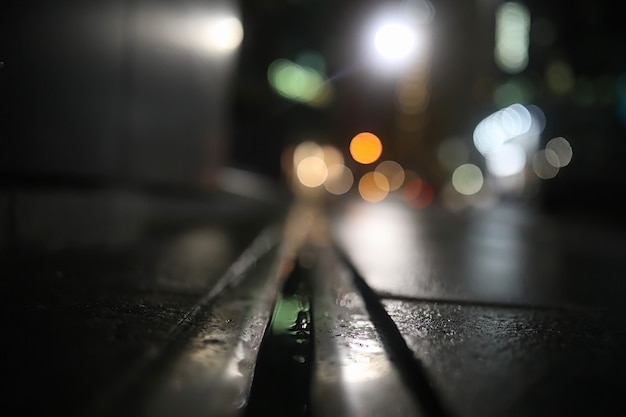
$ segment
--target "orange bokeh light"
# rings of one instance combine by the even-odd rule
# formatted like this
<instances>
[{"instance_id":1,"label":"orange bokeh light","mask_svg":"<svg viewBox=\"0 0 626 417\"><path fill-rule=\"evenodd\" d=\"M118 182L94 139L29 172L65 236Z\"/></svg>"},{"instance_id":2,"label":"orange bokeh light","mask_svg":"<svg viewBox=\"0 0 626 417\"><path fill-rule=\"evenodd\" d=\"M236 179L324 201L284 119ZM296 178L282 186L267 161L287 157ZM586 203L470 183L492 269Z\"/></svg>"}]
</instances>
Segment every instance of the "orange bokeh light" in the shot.
<instances>
[{"instance_id":1,"label":"orange bokeh light","mask_svg":"<svg viewBox=\"0 0 626 417\"><path fill-rule=\"evenodd\" d=\"M370 164L379 159L382 153L382 144L380 139L375 134L368 132L361 132L352 138L350 145L350 154L355 161L364 164Z\"/></svg>"},{"instance_id":2,"label":"orange bokeh light","mask_svg":"<svg viewBox=\"0 0 626 417\"><path fill-rule=\"evenodd\" d=\"M385 176L376 172L367 172L360 180L358 186L359 193L364 200L372 203L382 201L387 197L389 188L387 180ZM382 187L378 184L383 184L383 187Z\"/></svg>"}]
</instances>

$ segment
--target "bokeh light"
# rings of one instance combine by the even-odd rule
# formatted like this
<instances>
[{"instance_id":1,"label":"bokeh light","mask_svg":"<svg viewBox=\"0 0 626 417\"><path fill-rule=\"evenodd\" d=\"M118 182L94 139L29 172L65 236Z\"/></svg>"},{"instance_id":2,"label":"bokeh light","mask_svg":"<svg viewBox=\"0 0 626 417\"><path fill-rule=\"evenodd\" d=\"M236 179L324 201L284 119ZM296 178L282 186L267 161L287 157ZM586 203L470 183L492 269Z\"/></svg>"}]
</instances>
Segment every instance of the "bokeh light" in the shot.
<instances>
[{"instance_id":1,"label":"bokeh light","mask_svg":"<svg viewBox=\"0 0 626 417\"><path fill-rule=\"evenodd\" d=\"M324 158L324 152L322 147L318 144L312 141L308 140L302 142L295 147L293 154L293 165L296 166L305 158L311 156L315 156L319 158Z\"/></svg>"},{"instance_id":2,"label":"bokeh light","mask_svg":"<svg viewBox=\"0 0 626 417\"><path fill-rule=\"evenodd\" d=\"M544 149L546 161L551 165L556 168L560 168L560 163L558 155L551 149L547 148L545 149Z\"/></svg>"},{"instance_id":3,"label":"bokeh light","mask_svg":"<svg viewBox=\"0 0 626 417\"><path fill-rule=\"evenodd\" d=\"M431 184L424 180L412 171L405 171L406 179L402 191L403 198L408 205L417 209L422 209L428 207L434 201L434 190Z\"/></svg>"},{"instance_id":4,"label":"bokeh light","mask_svg":"<svg viewBox=\"0 0 626 417\"><path fill-rule=\"evenodd\" d=\"M526 165L526 154L524 150L520 145L513 143L506 143L498 147L486 156L486 164L489 172L498 177L504 177L518 174L522 172Z\"/></svg>"},{"instance_id":5,"label":"bokeh light","mask_svg":"<svg viewBox=\"0 0 626 417\"><path fill-rule=\"evenodd\" d=\"M326 62L323 56L319 52L312 50L306 50L301 52L296 56L295 61L297 64L305 68L309 68L324 76L326 75Z\"/></svg>"},{"instance_id":6,"label":"bokeh light","mask_svg":"<svg viewBox=\"0 0 626 417\"><path fill-rule=\"evenodd\" d=\"M333 95L327 90L331 87L324 79L323 75L316 70L299 64L286 59L278 59L270 64L267 71L267 77L270 84L275 91L280 95L291 100L317 106L326 104L328 99Z\"/></svg>"},{"instance_id":7,"label":"bokeh light","mask_svg":"<svg viewBox=\"0 0 626 417\"><path fill-rule=\"evenodd\" d=\"M559 168L554 166L549 162L549 158L546 154L546 152L553 152L551 151L541 150L534 154L532 160L532 165L534 173L541 179L550 179L555 177L559 173Z\"/></svg>"},{"instance_id":8,"label":"bokeh light","mask_svg":"<svg viewBox=\"0 0 626 417\"><path fill-rule=\"evenodd\" d=\"M212 24L207 27L206 38L207 44L217 51L233 51L241 44L244 34L242 23L239 19L233 16L225 16L218 19Z\"/></svg>"},{"instance_id":9,"label":"bokeh light","mask_svg":"<svg viewBox=\"0 0 626 417\"><path fill-rule=\"evenodd\" d=\"M342 195L348 192L352 188L354 181L354 177L352 171L346 166L342 164L336 164L328 167L328 177L324 183L325 190L334 195Z\"/></svg>"},{"instance_id":10,"label":"bokeh light","mask_svg":"<svg viewBox=\"0 0 626 417\"><path fill-rule=\"evenodd\" d=\"M344 159L341 151L334 146L330 145L323 145L322 148L323 158L329 168L330 167L336 165L344 165Z\"/></svg>"},{"instance_id":11,"label":"bokeh light","mask_svg":"<svg viewBox=\"0 0 626 417\"><path fill-rule=\"evenodd\" d=\"M242 21L236 16L229 14L208 15L201 12L196 12L179 24L175 24L169 17L156 15L142 26L141 32L153 39L162 39L169 43L173 43L178 47L195 48L206 53L222 56L232 53L240 46L244 36Z\"/></svg>"},{"instance_id":12,"label":"bokeh light","mask_svg":"<svg viewBox=\"0 0 626 417\"><path fill-rule=\"evenodd\" d=\"M529 110L524 106L516 103L498 111L486 118L478 124L473 133L473 139L475 147L481 154L486 155L506 142L519 136L529 133L533 124L533 117Z\"/></svg>"},{"instance_id":13,"label":"bokeh light","mask_svg":"<svg viewBox=\"0 0 626 417\"><path fill-rule=\"evenodd\" d=\"M533 132L540 133L545 129L546 122L546 118L545 114L542 109L535 105L528 105L526 107L530 114L532 118L532 125L531 129Z\"/></svg>"},{"instance_id":14,"label":"bokeh light","mask_svg":"<svg viewBox=\"0 0 626 417\"><path fill-rule=\"evenodd\" d=\"M324 157L323 148L317 143L310 140L306 140L298 144L291 153L291 167L286 170L291 180L291 185L297 194L306 195L312 192L324 182L328 174L326 164L323 158Z\"/></svg>"},{"instance_id":15,"label":"bokeh light","mask_svg":"<svg viewBox=\"0 0 626 417\"><path fill-rule=\"evenodd\" d=\"M387 180L389 191L394 191L400 188L404 182L405 178L405 174L404 170L401 165L397 162L390 160L379 163L375 169L375 172L382 174Z\"/></svg>"},{"instance_id":16,"label":"bokeh light","mask_svg":"<svg viewBox=\"0 0 626 417\"><path fill-rule=\"evenodd\" d=\"M344 159L343 155L339 149L332 145L324 145L322 148L323 154L323 158L328 168L328 174L324 184L325 189L331 194L340 195L347 193L351 188L354 181L354 177L352 172L344 163Z\"/></svg>"},{"instance_id":17,"label":"bokeh light","mask_svg":"<svg viewBox=\"0 0 626 417\"><path fill-rule=\"evenodd\" d=\"M308 156L299 162L296 168L297 177L301 184L307 187L312 188L318 187L322 185L328 176L328 169L326 164L323 159L316 156Z\"/></svg>"},{"instance_id":18,"label":"bokeh light","mask_svg":"<svg viewBox=\"0 0 626 417\"><path fill-rule=\"evenodd\" d=\"M473 164L464 164L455 169L452 175L452 187L459 193L465 195L472 195L477 193L482 189L484 180L482 172L479 167Z\"/></svg>"},{"instance_id":19,"label":"bokeh light","mask_svg":"<svg viewBox=\"0 0 626 417\"><path fill-rule=\"evenodd\" d=\"M378 160L382 153L382 144L379 138L375 134L368 132L361 132L352 138L350 145L350 154L355 161L362 164L370 164Z\"/></svg>"},{"instance_id":20,"label":"bokeh light","mask_svg":"<svg viewBox=\"0 0 626 417\"><path fill-rule=\"evenodd\" d=\"M552 165L557 168L561 168L567 166L571 161L573 154L572 148L569 142L565 138L561 137L556 137L547 142L546 147L546 158L548 162Z\"/></svg>"},{"instance_id":21,"label":"bokeh light","mask_svg":"<svg viewBox=\"0 0 626 417\"><path fill-rule=\"evenodd\" d=\"M385 176L376 172L369 172L364 174L359 181L358 189L361 196L365 201L372 202L379 202L385 199L388 194L389 185Z\"/></svg>"},{"instance_id":22,"label":"bokeh light","mask_svg":"<svg viewBox=\"0 0 626 417\"><path fill-rule=\"evenodd\" d=\"M498 194L505 194L522 198L528 198L532 192L536 178L527 174L533 172L539 172L538 176L550 176L550 171L542 168L535 155L539 148L540 142L540 136L546 125L545 115L541 109L534 105L525 106L519 103L515 103L493 113L484 119L478 124L473 133L473 140L476 148L484 158L484 163L486 170L483 174L489 177L489 181L485 183L491 192ZM530 164L534 164L531 171ZM543 156L545 160L545 151Z\"/></svg>"},{"instance_id":23,"label":"bokeh light","mask_svg":"<svg viewBox=\"0 0 626 417\"><path fill-rule=\"evenodd\" d=\"M374 68L376 75L383 75L391 73L403 72L418 61L426 61L429 45L429 24L434 16L435 10L429 0L412 0L400 2L380 2L370 16L369 21L363 27L363 51L367 57L370 65Z\"/></svg>"},{"instance_id":24,"label":"bokeh light","mask_svg":"<svg viewBox=\"0 0 626 417\"><path fill-rule=\"evenodd\" d=\"M507 1L501 4L497 9L496 16L495 48L494 53L496 63L504 72L511 73L517 73L525 69L528 63L529 32L530 26L530 14L526 6L520 3Z\"/></svg>"},{"instance_id":25,"label":"bokeh light","mask_svg":"<svg viewBox=\"0 0 626 417\"><path fill-rule=\"evenodd\" d=\"M418 41L414 30L406 24L393 22L384 24L375 31L374 44L377 51L380 55L386 59L393 61L405 58L413 53Z\"/></svg>"}]
</instances>

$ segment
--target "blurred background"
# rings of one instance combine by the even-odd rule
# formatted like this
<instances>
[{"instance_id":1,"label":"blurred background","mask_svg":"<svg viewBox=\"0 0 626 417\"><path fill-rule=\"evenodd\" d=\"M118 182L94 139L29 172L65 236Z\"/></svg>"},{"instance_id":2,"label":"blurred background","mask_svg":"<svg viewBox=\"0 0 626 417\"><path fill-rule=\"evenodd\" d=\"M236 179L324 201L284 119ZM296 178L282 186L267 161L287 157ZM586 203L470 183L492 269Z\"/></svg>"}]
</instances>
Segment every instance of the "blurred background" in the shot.
<instances>
[{"instance_id":1,"label":"blurred background","mask_svg":"<svg viewBox=\"0 0 626 417\"><path fill-rule=\"evenodd\" d=\"M122 0L102 3L61 0L53 2L7 3L0 6L0 176L3 188L0 198L2 242L14 240L37 241L51 235L70 235L66 228L54 230L65 221L76 222L76 211L95 220L132 212L131 217L143 217L149 204L124 196L101 198L102 190L147 190L165 195L209 192L220 189L257 195L285 191L335 198L348 193L375 203L395 194L417 209L435 205L454 211L485 207L504 201L525 202L553 214L583 216L590 221L621 221L621 191L626 180L623 164L626 97L623 12L615 3L579 1L356 1L252 0L247 2ZM112 227L118 220L99 221L113 242L132 238L133 227ZM100 190L87 199L67 189Z\"/></svg>"},{"instance_id":2,"label":"blurred background","mask_svg":"<svg viewBox=\"0 0 626 417\"><path fill-rule=\"evenodd\" d=\"M322 394L313 415L339 415L324 409L400 411L403 383L386 370L427 377L428 390L414 399L441 401L462 416L611 414L598 409L623 409L625 260L624 203L626 140L626 13L618 2L578 0L241 0L35 0L0 2L0 286L5 386L0 401L41 415L138 416L131 406L154 386L157 415L243 415L257 362L272 364L262 356L273 308L285 279L325 287L302 296L282 288L294 309L276 323L294 323L287 331L306 329L320 356L282 355L293 366L310 371ZM265 396L271 409L295 391L308 395L299 382L271 365L258 373L292 388ZM206 410L224 405L233 413L217 414ZM377 337L398 336L383 347Z\"/></svg>"},{"instance_id":3,"label":"blurred background","mask_svg":"<svg viewBox=\"0 0 626 417\"><path fill-rule=\"evenodd\" d=\"M624 149L624 55L620 52L624 38L623 12L607 3L547 1L502 2L493 0L432 2L419 0L407 1L312 2L295 0L282 2L245 2L242 16L246 34L242 42L235 97L233 159L239 165L278 177L279 155L285 149L305 141L332 145L340 151L353 175L353 189L358 189L359 179L385 161L398 163L409 177L423 180L421 207L431 200L453 210L489 205L504 200L526 201L552 213L596 216L600 213L620 218L621 208L618 197L626 179L620 164ZM359 163L350 152L351 139L360 132L375 133L382 143L382 154L373 162ZM405 179L404 197L415 199L419 186ZM393 170L397 165L387 162L386 171ZM370 198L383 198L385 190Z\"/></svg>"}]
</instances>

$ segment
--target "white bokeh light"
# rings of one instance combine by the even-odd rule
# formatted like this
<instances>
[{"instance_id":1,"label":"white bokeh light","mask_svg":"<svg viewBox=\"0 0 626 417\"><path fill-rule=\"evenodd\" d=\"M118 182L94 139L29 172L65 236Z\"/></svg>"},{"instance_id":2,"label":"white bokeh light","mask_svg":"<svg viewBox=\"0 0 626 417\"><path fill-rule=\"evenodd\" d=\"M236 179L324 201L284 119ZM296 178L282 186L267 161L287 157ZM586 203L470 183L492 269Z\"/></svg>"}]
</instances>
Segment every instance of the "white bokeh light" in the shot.
<instances>
[{"instance_id":1,"label":"white bokeh light","mask_svg":"<svg viewBox=\"0 0 626 417\"><path fill-rule=\"evenodd\" d=\"M328 176L328 169L324 160L316 156L308 156L299 162L296 168L297 177L301 184L310 188L314 188L322 185Z\"/></svg>"},{"instance_id":2,"label":"white bokeh light","mask_svg":"<svg viewBox=\"0 0 626 417\"><path fill-rule=\"evenodd\" d=\"M416 32L407 25L402 23L395 22L384 24L375 31L374 44L377 51L381 56L388 60L394 61L404 59L411 55L416 49L418 41Z\"/></svg>"},{"instance_id":3,"label":"white bokeh light","mask_svg":"<svg viewBox=\"0 0 626 417\"><path fill-rule=\"evenodd\" d=\"M567 166L571 161L573 153L572 148L570 144L565 138L561 137L555 137L549 141L546 145L546 158L550 164L557 168L561 168Z\"/></svg>"},{"instance_id":4,"label":"white bokeh light","mask_svg":"<svg viewBox=\"0 0 626 417\"><path fill-rule=\"evenodd\" d=\"M469 164L464 164L455 169L452 176L451 182L454 189L459 193L465 195L472 195L478 193L483 187L484 180L482 172L477 165L467 163Z\"/></svg>"},{"instance_id":5,"label":"white bokeh light","mask_svg":"<svg viewBox=\"0 0 626 417\"><path fill-rule=\"evenodd\" d=\"M485 156L506 142L510 140L530 132L533 127L533 117L527 108L520 104L514 104L492 114L480 122L475 129L473 135L474 145L481 154Z\"/></svg>"},{"instance_id":6,"label":"white bokeh light","mask_svg":"<svg viewBox=\"0 0 626 417\"><path fill-rule=\"evenodd\" d=\"M205 50L215 53L226 53L235 51L240 45L244 36L244 32L241 20L235 16L229 15L201 19L197 18L189 25L193 32L189 34L193 42L197 43Z\"/></svg>"},{"instance_id":7,"label":"white bokeh light","mask_svg":"<svg viewBox=\"0 0 626 417\"><path fill-rule=\"evenodd\" d=\"M511 143L507 143L498 147L486 156L486 164L489 172L498 177L504 177L518 174L522 172L526 165L526 154L523 148L517 144Z\"/></svg>"}]
</instances>

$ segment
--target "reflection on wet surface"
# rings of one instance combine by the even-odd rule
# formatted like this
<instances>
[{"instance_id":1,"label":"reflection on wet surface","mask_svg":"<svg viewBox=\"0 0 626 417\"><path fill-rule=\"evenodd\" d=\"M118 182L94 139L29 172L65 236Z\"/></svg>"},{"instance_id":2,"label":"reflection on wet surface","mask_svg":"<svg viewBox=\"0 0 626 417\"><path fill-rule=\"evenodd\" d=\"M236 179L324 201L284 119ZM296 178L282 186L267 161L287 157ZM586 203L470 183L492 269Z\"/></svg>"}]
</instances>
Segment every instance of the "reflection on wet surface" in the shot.
<instances>
[{"instance_id":1,"label":"reflection on wet surface","mask_svg":"<svg viewBox=\"0 0 626 417\"><path fill-rule=\"evenodd\" d=\"M503 205L458 214L435 209L414 210L396 201L391 200L376 204L353 201L346 203L332 219L335 237L370 286L378 292L397 297L540 305L596 306L600 298L604 307L621 308L622 303L616 293L626 296L626 286L618 282L619 271L626 269L626 260L615 258L615 251L626 249L626 242L610 231L598 231L594 241L610 242L605 251L600 251L592 241L581 238L585 233L580 224L571 225L543 217L529 206L519 205ZM592 277L582 260L594 258L597 268L593 275L594 285L589 285ZM614 291L609 295L603 290L610 285Z\"/></svg>"},{"instance_id":2,"label":"reflection on wet surface","mask_svg":"<svg viewBox=\"0 0 626 417\"><path fill-rule=\"evenodd\" d=\"M271 316L271 308L276 292L275 286L280 266L276 262L276 249L266 253L250 250L240 257L240 263L249 265L238 265L236 273L245 275L245 281L234 288L222 287L223 295L214 302L209 309L200 309L195 320L194 334L168 370L164 379L157 378L158 383L134 415L165 416L179 415L194 416L208 415L225 416L235 416L240 414L247 401L251 382L264 330ZM266 245L265 241L259 241L261 246ZM255 267L248 271L251 262ZM126 413L136 410L121 410Z\"/></svg>"},{"instance_id":3,"label":"reflection on wet surface","mask_svg":"<svg viewBox=\"0 0 626 417\"><path fill-rule=\"evenodd\" d=\"M51 369L80 369L81 360L98 357L102 350L122 345L153 356L144 368L131 368L133 381L147 391L146 397L133 397L130 402L141 401L142 413L128 408L127 395L135 395L133 383L110 380L115 386L105 396L114 409L99 415L198 416L362 416L498 417L502 416L609 415L604 409L620 407L626 332L623 316L613 310L623 308L624 239L614 232L549 221L524 208L505 205L456 215L431 208L418 210L389 199L381 203L347 203L327 219L317 204L295 204L282 225L260 235L220 277L215 270L238 251L237 241L218 228L206 228L184 233L150 258L158 262L130 283L142 289L144 280L154 280L151 294L138 294L119 284L135 273L117 274L121 267L101 258L99 264L83 258L70 269L55 268L56 262L32 264L29 274L40 276L38 291L30 291L28 304L7 299L8 321L20 317L22 326L38 324L39 334L68 339L55 350L62 360ZM80 265L97 284L101 276L111 276L110 287L127 289L112 299L110 294L70 297L71 282L76 282ZM101 326L103 345L94 345L93 353L85 354L90 339L86 331ZM311 287L303 291L288 284L296 274ZM136 269L142 266L145 255L129 258ZM180 283L164 279L168 272L181 279ZM36 367L48 359L33 355ZM130 368L130 359L113 370ZM109 363L92 361L100 369ZM67 366L70 355L79 359Z\"/></svg>"},{"instance_id":4,"label":"reflection on wet surface","mask_svg":"<svg viewBox=\"0 0 626 417\"><path fill-rule=\"evenodd\" d=\"M414 398L402 381L399 373L390 359L377 330L366 310L363 300L352 284L349 273L337 260L329 250L322 250L315 276L316 285L313 309L316 334L316 343L315 348L316 364L312 385L312 413L316 416L341 415L420 416L421 412Z\"/></svg>"}]
</instances>

